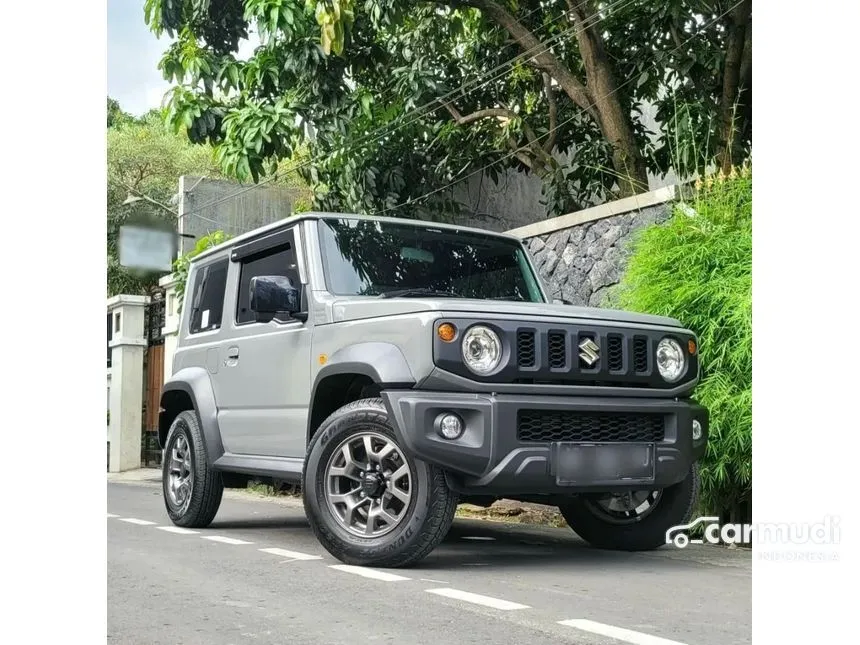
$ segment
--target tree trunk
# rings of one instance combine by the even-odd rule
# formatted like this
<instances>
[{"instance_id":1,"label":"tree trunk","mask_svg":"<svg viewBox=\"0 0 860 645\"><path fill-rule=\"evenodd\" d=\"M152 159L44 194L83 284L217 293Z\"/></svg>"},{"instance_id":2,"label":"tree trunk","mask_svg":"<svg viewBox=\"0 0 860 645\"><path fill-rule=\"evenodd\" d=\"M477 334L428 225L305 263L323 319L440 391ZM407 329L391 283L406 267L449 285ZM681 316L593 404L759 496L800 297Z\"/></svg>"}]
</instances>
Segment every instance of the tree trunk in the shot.
<instances>
[{"instance_id":1,"label":"tree trunk","mask_svg":"<svg viewBox=\"0 0 860 645\"><path fill-rule=\"evenodd\" d=\"M738 126L739 116L746 114L746 106L739 103L751 72L751 0L744 0L730 13L727 23L727 45L723 76L723 85L720 106L720 122L718 152L718 163L721 171L727 174L735 163L739 162L738 143Z\"/></svg>"},{"instance_id":2,"label":"tree trunk","mask_svg":"<svg viewBox=\"0 0 860 645\"><path fill-rule=\"evenodd\" d=\"M576 27L576 33L579 49L583 58L588 86L598 112L600 129L612 148L612 162L620 190L620 196L625 197L647 191L648 183L647 170L635 139L629 107L624 105L618 92L619 87L614 75L611 64L606 54L602 37L595 24L587 24L588 18L597 11L588 0L567 0Z\"/></svg>"},{"instance_id":3,"label":"tree trunk","mask_svg":"<svg viewBox=\"0 0 860 645\"><path fill-rule=\"evenodd\" d=\"M602 38L598 30L584 22L590 11L585 1L569 0L570 9L579 27L576 31L580 52L585 63L587 84L583 83L545 47L541 43L536 36L521 23L503 6L493 0L447 0L453 6L461 4L475 7L508 31L525 52L534 52L533 64L553 78L572 101L594 119L612 150L611 161L621 197L630 196L647 190L648 182L646 166L634 137L632 119L629 108L623 105L609 59L604 51Z\"/></svg>"}]
</instances>

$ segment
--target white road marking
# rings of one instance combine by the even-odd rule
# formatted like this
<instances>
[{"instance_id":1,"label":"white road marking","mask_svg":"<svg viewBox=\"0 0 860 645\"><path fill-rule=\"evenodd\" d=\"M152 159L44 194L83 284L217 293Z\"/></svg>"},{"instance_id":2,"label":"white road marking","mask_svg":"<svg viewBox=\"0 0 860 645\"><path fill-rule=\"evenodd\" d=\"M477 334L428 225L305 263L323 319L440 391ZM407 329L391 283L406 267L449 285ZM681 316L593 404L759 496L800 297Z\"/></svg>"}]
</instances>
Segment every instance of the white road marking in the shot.
<instances>
[{"instance_id":1,"label":"white road marking","mask_svg":"<svg viewBox=\"0 0 860 645\"><path fill-rule=\"evenodd\" d=\"M444 581L432 579L426 579L422 578L421 581L434 583L437 584L450 584L446 581Z\"/></svg>"},{"instance_id":2,"label":"white road marking","mask_svg":"<svg viewBox=\"0 0 860 645\"><path fill-rule=\"evenodd\" d=\"M329 568L354 574L368 578L389 582L410 580L410 578L398 575L358 566L348 565L329 565Z\"/></svg>"},{"instance_id":3,"label":"white road marking","mask_svg":"<svg viewBox=\"0 0 860 645\"><path fill-rule=\"evenodd\" d=\"M570 620L559 621L560 624L596 634L638 645L686 645L686 644L671 640L606 624L600 623L585 619L572 619Z\"/></svg>"},{"instance_id":4,"label":"white road marking","mask_svg":"<svg viewBox=\"0 0 860 645\"><path fill-rule=\"evenodd\" d=\"M137 525L147 526L150 525L154 525L157 523L150 521L133 518L120 518L120 522L121 521Z\"/></svg>"},{"instance_id":5,"label":"white road marking","mask_svg":"<svg viewBox=\"0 0 860 645\"><path fill-rule=\"evenodd\" d=\"M214 535L216 536L200 536L204 539L210 540L216 542L227 544L236 545L246 545L253 544L253 542L246 541L239 539Z\"/></svg>"},{"instance_id":6,"label":"white road marking","mask_svg":"<svg viewBox=\"0 0 860 645\"><path fill-rule=\"evenodd\" d=\"M479 541L495 541L496 538L488 536L465 536L460 539L466 540Z\"/></svg>"},{"instance_id":7,"label":"white road marking","mask_svg":"<svg viewBox=\"0 0 860 645\"><path fill-rule=\"evenodd\" d=\"M181 534L185 535L192 534L196 534L199 532L181 527L173 526L158 526L157 529L177 534Z\"/></svg>"},{"instance_id":8,"label":"white road marking","mask_svg":"<svg viewBox=\"0 0 860 645\"><path fill-rule=\"evenodd\" d=\"M323 558L320 556L301 553L278 548L266 548L262 549L258 549L262 552L294 560L300 560L304 561L311 560L319 560Z\"/></svg>"},{"instance_id":9,"label":"white road marking","mask_svg":"<svg viewBox=\"0 0 860 645\"><path fill-rule=\"evenodd\" d=\"M427 592L446 597L502 610L529 609L529 606L513 602L454 589L452 588L441 588L437 589L428 589Z\"/></svg>"},{"instance_id":10,"label":"white road marking","mask_svg":"<svg viewBox=\"0 0 860 645\"><path fill-rule=\"evenodd\" d=\"M119 517L119 516L115 514L107 513L107 518L115 518Z\"/></svg>"}]
</instances>

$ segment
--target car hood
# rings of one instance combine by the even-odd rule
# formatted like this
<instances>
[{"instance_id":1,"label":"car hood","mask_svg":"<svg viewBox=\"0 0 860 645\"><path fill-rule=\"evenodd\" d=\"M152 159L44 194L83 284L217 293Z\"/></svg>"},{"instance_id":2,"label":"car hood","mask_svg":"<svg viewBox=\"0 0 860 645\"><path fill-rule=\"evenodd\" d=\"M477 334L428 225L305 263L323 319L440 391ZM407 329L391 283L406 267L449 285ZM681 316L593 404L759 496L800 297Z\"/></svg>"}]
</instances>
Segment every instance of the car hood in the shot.
<instances>
[{"instance_id":1,"label":"car hood","mask_svg":"<svg viewBox=\"0 0 860 645\"><path fill-rule=\"evenodd\" d=\"M666 327L681 327L680 321L672 318L619 310L554 304L454 298L345 298L332 301L332 318L334 322L426 312L439 312L444 315L454 315L485 316L489 318L550 319L558 321L607 321L635 325L650 325Z\"/></svg>"}]
</instances>

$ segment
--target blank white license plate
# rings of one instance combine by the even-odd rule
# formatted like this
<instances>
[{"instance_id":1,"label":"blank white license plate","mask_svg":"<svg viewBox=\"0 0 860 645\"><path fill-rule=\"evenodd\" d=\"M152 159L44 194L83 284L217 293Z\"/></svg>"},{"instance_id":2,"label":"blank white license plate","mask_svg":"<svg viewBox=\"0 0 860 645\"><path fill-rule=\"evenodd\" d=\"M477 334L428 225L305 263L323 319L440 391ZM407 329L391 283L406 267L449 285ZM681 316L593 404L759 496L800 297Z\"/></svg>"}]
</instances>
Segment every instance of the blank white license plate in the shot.
<instances>
[{"instance_id":1,"label":"blank white license plate","mask_svg":"<svg viewBox=\"0 0 860 645\"><path fill-rule=\"evenodd\" d=\"M653 443L562 443L553 444L553 463L556 480L559 485L595 485L615 483L626 480L632 483L649 482L654 481L654 460L655 448Z\"/></svg>"}]
</instances>

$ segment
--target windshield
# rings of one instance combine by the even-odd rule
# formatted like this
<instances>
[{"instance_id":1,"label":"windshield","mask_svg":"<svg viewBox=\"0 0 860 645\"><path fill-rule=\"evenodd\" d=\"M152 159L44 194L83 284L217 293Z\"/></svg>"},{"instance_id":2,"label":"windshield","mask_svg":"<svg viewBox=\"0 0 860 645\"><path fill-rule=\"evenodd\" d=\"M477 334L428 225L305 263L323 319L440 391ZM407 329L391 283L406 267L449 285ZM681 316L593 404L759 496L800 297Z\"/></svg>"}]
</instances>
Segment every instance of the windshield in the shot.
<instances>
[{"instance_id":1,"label":"windshield","mask_svg":"<svg viewBox=\"0 0 860 645\"><path fill-rule=\"evenodd\" d=\"M319 230L328 290L337 295L396 296L434 296L536 302L544 302L538 284L521 245L512 240L470 232L426 226L392 223L353 218L319 220Z\"/></svg>"}]
</instances>

